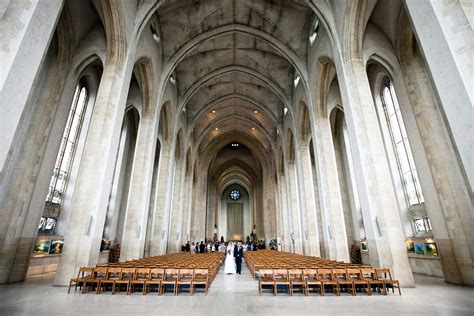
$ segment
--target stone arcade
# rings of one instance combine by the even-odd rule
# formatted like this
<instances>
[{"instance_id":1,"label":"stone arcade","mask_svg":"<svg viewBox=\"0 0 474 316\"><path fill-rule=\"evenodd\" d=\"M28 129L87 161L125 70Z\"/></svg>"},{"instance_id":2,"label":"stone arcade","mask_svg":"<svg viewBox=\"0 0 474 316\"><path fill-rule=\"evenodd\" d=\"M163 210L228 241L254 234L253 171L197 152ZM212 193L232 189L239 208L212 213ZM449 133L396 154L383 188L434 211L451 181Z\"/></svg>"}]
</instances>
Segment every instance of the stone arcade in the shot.
<instances>
[{"instance_id":1,"label":"stone arcade","mask_svg":"<svg viewBox=\"0 0 474 316\"><path fill-rule=\"evenodd\" d=\"M360 251L361 262L390 268L404 287L414 287L413 272L440 277L452 284L474 286L473 63L473 2L462 0L280 0L166 0L0 0L0 284L24 281L39 264L55 272L54 285L65 285L81 266L97 265L103 258L102 240L121 246L120 261L177 252L185 242L217 238L245 240L255 232L257 239L286 251L350 262L352 253ZM35 242L41 241L38 223L46 234L65 241L62 254L41 263L32 253Z\"/></svg>"}]
</instances>

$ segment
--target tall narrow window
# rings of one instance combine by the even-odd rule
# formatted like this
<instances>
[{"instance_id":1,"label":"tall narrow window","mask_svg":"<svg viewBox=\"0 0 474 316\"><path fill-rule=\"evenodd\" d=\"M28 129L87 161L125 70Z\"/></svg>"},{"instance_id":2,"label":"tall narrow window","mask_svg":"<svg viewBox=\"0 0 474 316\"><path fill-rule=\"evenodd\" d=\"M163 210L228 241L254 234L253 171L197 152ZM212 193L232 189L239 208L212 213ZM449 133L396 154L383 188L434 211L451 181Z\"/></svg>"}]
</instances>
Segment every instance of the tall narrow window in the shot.
<instances>
[{"instance_id":1,"label":"tall narrow window","mask_svg":"<svg viewBox=\"0 0 474 316\"><path fill-rule=\"evenodd\" d=\"M317 17L316 16L313 20L311 27L309 39L311 46L315 42L319 29L319 21Z\"/></svg>"},{"instance_id":2,"label":"tall narrow window","mask_svg":"<svg viewBox=\"0 0 474 316\"><path fill-rule=\"evenodd\" d=\"M396 156L399 169L407 201L410 207L411 206L423 203L424 201L411 149L408 139L404 123L401 114L398 101L394 92L393 85L389 77L385 77L382 86L381 97L384 111L387 121Z\"/></svg>"},{"instance_id":3,"label":"tall narrow window","mask_svg":"<svg viewBox=\"0 0 474 316\"><path fill-rule=\"evenodd\" d=\"M47 202L60 205L63 199L66 186L75 151L78 138L82 124L85 107L88 97L87 90L83 85L79 84L76 88L73 100L62 139L59 152L57 157L46 200Z\"/></svg>"}]
</instances>

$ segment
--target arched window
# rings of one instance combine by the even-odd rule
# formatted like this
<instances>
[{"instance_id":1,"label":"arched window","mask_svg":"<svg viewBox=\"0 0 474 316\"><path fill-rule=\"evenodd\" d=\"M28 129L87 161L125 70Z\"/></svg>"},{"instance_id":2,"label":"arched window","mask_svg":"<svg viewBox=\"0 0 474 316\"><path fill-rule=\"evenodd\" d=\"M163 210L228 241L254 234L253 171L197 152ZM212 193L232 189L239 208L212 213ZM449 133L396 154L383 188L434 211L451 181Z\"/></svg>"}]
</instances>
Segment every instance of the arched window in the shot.
<instances>
[{"instance_id":1,"label":"arched window","mask_svg":"<svg viewBox=\"0 0 474 316\"><path fill-rule=\"evenodd\" d=\"M60 205L63 199L66 186L75 151L78 138L82 124L88 96L87 90L82 84L78 84L75 91L74 96L63 135L59 151L50 183L48 193L45 202Z\"/></svg>"},{"instance_id":2,"label":"arched window","mask_svg":"<svg viewBox=\"0 0 474 316\"><path fill-rule=\"evenodd\" d=\"M315 42L319 29L319 21L317 17L315 17L312 22L311 27L309 39L311 46Z\"/></svg>"},{"instance_id":3,"label":"arched window","mask_svg":"<svg viewBox=\"0 0 474 316\"><path fill-rule=\"evenodd\" d=\"M407 201L409 206L421 204L425 201L424 200L410 145L408 140L404 122L401 115L399 104L394 91L393 85L389 77L385 77L382 84L381 97L383 107L390 133L391 138L395 151L397 162Z\"/></svg>"}]
</instances>

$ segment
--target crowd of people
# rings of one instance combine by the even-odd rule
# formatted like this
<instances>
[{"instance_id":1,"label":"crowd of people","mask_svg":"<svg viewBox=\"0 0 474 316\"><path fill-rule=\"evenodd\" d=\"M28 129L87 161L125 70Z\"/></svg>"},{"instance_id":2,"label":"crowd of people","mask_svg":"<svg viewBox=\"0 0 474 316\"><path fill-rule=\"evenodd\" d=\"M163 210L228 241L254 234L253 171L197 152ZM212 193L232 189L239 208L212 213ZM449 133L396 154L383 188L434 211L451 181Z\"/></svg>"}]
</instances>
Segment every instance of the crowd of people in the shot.
<instances>
[{"instance_id":1,"label":"crowd of people","mask_svg":"<svg viewBox=\"0 0 474 316\"><path fill-rule=\"evenodd\" d=\"M200 242L193 242L187 241L186 245L182 245L181 250L184 252L199 253L216 252L220 252L225 253L227 247L232 241L225 242L221 241L221 242L215 241L217 242L206 242L201 240ZM241 244L244 251L255 251L263 249L267 249L264 241L258 241L256 242L242 242Z\"/></svg>"}]
</instances>

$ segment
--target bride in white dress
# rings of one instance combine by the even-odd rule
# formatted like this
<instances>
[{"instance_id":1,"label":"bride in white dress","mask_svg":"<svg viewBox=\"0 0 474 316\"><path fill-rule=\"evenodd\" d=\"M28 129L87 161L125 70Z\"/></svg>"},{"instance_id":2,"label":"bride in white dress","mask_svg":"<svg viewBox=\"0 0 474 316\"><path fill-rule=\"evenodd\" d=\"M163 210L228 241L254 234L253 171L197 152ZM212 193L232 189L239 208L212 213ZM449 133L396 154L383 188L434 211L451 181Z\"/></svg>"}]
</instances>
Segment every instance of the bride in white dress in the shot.
<instances>
[{"instance_id":1,"label":"bride in white dress","mask_svg":"<svg viewBox=\"0 0 474 316\"><path fill-rule=\"evenodd\" d=\"M235 274L236 270L236 266L234 256L234 247L233 243L229 243L226 249L225 269L225 274Z\"/></svg>"}]
</instances>

